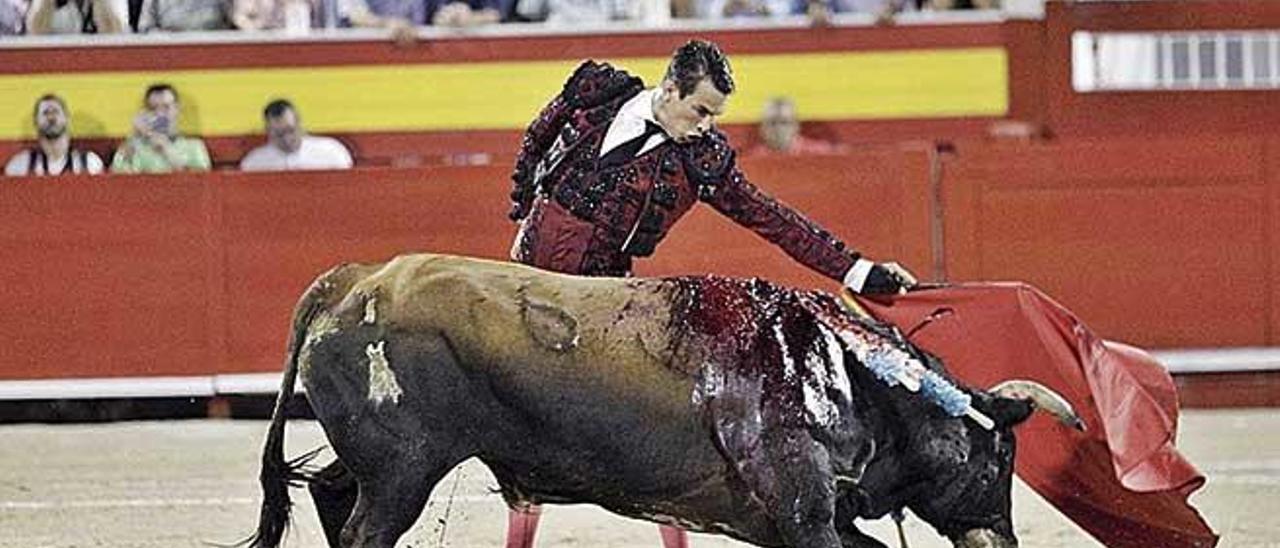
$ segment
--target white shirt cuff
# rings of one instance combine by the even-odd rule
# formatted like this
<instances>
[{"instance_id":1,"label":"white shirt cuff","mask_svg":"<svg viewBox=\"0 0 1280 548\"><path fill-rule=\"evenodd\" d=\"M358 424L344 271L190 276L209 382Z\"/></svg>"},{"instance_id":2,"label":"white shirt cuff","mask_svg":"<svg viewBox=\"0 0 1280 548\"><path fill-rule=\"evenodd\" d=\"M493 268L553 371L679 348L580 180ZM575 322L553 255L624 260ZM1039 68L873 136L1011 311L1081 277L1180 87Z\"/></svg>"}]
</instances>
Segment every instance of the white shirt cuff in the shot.
<instances>
[{"instance_id":1,"label":"white shirt cuff","mask_svg":"<svg viewBox=\"0 0 1280 548\"><path fill-rule=\"evenodd\" d=\"M847 271L843 279L843 284L855 292L861 292L872 269L876 263L859 257L855 262L853 266Z\"/></svg>"}]
</instances>

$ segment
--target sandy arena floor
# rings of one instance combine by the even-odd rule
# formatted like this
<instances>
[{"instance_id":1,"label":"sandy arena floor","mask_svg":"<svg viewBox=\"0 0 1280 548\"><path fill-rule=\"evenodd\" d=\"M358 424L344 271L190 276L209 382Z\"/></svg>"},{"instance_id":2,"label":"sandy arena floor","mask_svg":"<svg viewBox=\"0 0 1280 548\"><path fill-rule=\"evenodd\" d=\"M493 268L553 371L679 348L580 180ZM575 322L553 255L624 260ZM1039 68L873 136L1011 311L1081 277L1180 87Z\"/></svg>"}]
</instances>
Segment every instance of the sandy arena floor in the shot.
<instances>
[{"instance_id":1,"label":"sandy arena floor","mask_svg":"<svg viewBox=\"0 0 1280 548\"><path fill-rule=\"evenodd\" d=\"M202 420L81 425L0 425L0 547L198 547L239 540L253 529L257 517L259 444L267 426L265 421ZM1192 499L1223 538L1222 547L1278 547L1280 538L1280 410L1189 411L1184 414L1180 446L1210 479L1209 484ZM487 471L473 460L453 472L437 490L426 512L400 546L465 548L502 546L506 511ZM655 526L614 516L592 506L547 507L539 534L538 547L658 547ZM1015 522L1024 547L1074 547L1099 546L1021 485L1015 491ZM305 492L293 491L298 517L286 547L324 546L318 524ZM318 426L309 420L290 423L287 452L292 455L323 443ZM908 535L913 548L950 546L918 519L909 520ZM697 548L746 546L723 538L694 534L691 545ZM869 532L896 547L892 524L885 521L869 524Z\"/></svg>"}]
</instances>

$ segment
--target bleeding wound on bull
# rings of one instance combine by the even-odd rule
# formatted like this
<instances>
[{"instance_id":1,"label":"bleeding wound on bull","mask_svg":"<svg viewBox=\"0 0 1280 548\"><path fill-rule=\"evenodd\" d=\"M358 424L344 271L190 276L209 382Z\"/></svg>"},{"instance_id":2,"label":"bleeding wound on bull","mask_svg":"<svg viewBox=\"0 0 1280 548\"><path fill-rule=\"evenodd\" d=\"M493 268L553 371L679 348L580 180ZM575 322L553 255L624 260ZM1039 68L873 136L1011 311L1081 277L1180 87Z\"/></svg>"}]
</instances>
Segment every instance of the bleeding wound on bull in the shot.
<instances>
[{"instance_id":1,"label":"bleeding wound on bull","mask_svg":"<svg viewBox=\"0 0 1280 548\"><path fill-rule=\"evenodd\" d=\"M557 352L565 351L576 347L579 341L578 322L575 318L562 308L548 303L537 301L522 297L520 303L523 322L526 329L534 340L546 347Z\"/></svg>"}]
</instances>

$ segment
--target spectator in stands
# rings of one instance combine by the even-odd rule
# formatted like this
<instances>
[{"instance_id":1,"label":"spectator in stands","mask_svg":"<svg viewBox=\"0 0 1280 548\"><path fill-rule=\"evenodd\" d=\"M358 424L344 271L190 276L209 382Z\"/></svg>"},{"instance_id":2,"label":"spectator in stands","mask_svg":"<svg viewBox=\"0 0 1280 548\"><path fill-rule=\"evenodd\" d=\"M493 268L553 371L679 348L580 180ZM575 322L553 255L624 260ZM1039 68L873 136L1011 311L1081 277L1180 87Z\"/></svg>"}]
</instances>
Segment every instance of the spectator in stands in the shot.
<instances>
[{"instance_id":1,"label":"spectator in stands","mask_svg":"<svg viewBox=\"0 0 1280 548\"><path fill-rule=\"evenodd\" d=\"M767 101L759 128L760 143L750 150L750 155L782 155L827 154L841 151L838 145L826 141L805 137L800 133L801 126L794 103L789 97L774 97Z\"/></svg>"},{"instance_id":2,"label":"spectator in stands","mask_svg":"<svg viewBox=\"0 0 1280 548\"><path fill-rule=\"evenodd\" d=\"M263 115L268 142L248 153L240 163L240 169L246 171L306 170L313 169L347 169L353 166L351 155L344 145L334 138L308 135L303 129L296 108L287 100L279 99L271 102L265 107Z\"/></svg>"},{"instance_id":3,"label":"spectator in stands","mask_svg":"<svg viewBox=\"0 0 1280 548\"><path fill-rule=\"evenodd\" d=\"M353 27L378 28L387 28L391 30L393 40L402 45L410 44L417 39L416 26L432 25L454 27L469 27L499 22L502 18L503 0L338 0L340 17Z\"/></svg>"},{"instance_id":4,"label":"spectator in stands","mask_svg":"<svg viewBox=\"0 0 1280 548\"><path fill-rule=\"evenodd\" d=\"M33 120L37 135L37 144L18 153L11 158L5 167L4 173L8 176L36 176L70 174L100 174L104 168L103 160L94 152L73 148L71 144L69 114L65 101L57 95L47 94L36 100L33 115Z\"/></svg>"},{"instance_id":5,"label":"spectator in stands","mask_svg":"<svg viewBox=\"0 0 1280 548\"><path fill-rule=\"evenodd\" d=\"M894 15L906 11L918 11L920 2L929 0L796 0L796 13L806 13L815 25L824 25L829 23L831 15L835 13L858 13L874 15L879 23L890 23Z\"/></svg>"},{"instance_id":6,"label":"spectator in stands","mask_svg":"<svg viewBox=\"0 0 1280 548\"><path fill-rule=\"evenodd\" d=\"M788 15L793 11L789 1L783 0L717 0L713 2L714 11L709 15L713 18L723 18L746 17Z\"/></svg>"},{"instance_id":7,"label":"spectator in stands","mask_svg":"<svg viewBox=\"0 0 1280 548\"><path fill-rule=\"evenodd\" d=\"M671 14L671 0L517 0L516 12L522 18L534 21L544 21L552 25L560 25L600 23L611 21L640 21L653 26L670 20Z\"/></svg>"},{"instance_id":8,"label":"spectator in stands","mask_svg":"<svg viewBox=\"0 0 1280 548\"><path fill-rule=\"evenodd\" d=\"M935 11L956 10L979 9L987 10L1000 8L1002 3L998 0L927 0L926 6L930 9Z\"/></svg>"},{"instance_id":9,"label":"spectator in stands","mask_svg":"<svg viewBox=\"0 0 1280 548\"><path fill-rule=\"evenodd\" d=\"M141 11L137 25L138 32L166 31L170 32L220 30L231 29L232 0L144 0L141 6Z\"/></svg>"},{"instance_id":10,"label":"spectator in stands","mask_svg":"<svg viewBox=\"0 0 1280 548\"><path fill-rule=\"evenodd\" d=\"M342 22L342 11L350 0L234 0L232 16L232 22L239 30L269 30L293 28L297 25L303 28L338 28Z\"/></svg>"},{"instance_id":11,"label":"spectator in stands","mask_svg":"<svg viewBox=\"0 0 1280 548\"><path fill-rule=\"evenodd\" d=\"M21 35L25 33L25 20L29 5L28 0L0 0L0 37L15 35Z\"/></svg>"},{"instance_id":12,"label":"spectator in stands","mask_svg":"<svg viewBox=\"0 0 1280 548\"><path fill-rule=\"evenodd\" d=\"M234 0L231 18L233 24L237 29L250 31L281 29L285 27L286 19L286 0Z\"/></svg>"},{"instance_id":13,"label":"spectator in stands","mask_svg":"<svg viewBox=\"0 0 1280 548\"><path fill-rule=\"evenodd\" d=\"M675 8L680 16L711 20L715 20L748 17L762 17L783 16L797 13L794 0L693 0Z\"/></svg>"},{"instance_id":14,"label":"spectator in stands","mask_svg":"<svg viewBox=\"0 0 1280 548\"><path fill-rule=\"evenodd\" d=\"M501 18L500 14L501 0L344 0L342 7L345 15L353 27L395 27L387 21L393 21L395 25L418 26L433 25L457 27L466 27L498 22Z\"/></svg>"},{"instance_id":15,"label":"spectator in stands","mask_svg":"<svg viewBox=\"0 0 1280 548\"><path fill-rule=\"evenodd\" d=\"M405 44L415 42L417 35L415 27L429 25L457 27L468 27L499 22L502 18L501 12L503 0L234 0L232 20L237 28L245 30L263 30L285 28L289 3L300 2L306 5L303 11L308 13L313 28L331 28L343 25L362 28L385 28L391 31L393 40Z\"/></svg>"},{"instance_id":16,"label":"spectator in stands","mask_svg":"<svg viewBox=\"0 0 1280 548\"><path fill-rule=\"evenodd\" d=\"M32 0L26 19L26 32L32 35L55 34L103 34L129 32L126 22L128 6L124 3L111 0Z\"/></svg>"},{"instance_id":17,"label":"spectator in stands","mask_svg":"<svg viewBox=\"0 0 1280 548\"><path fill-rule=\"evenodd\" d=\"M500 0L469 0L465 1L447 0L427 0L427 6L428 16L432 25L452 27L470 27L500 22L501 17L500 13L501 5Z\"/></svg>"},{"instance_id":18,"label":"spectator in stands","mask_svg":"<svg viewBox=\"0 0 1280 548\"><path fill-rule=\"evenodd\" d=\"M111 170L120 173L162 173L178 171L206 171L210 169L210 159L203 141L197 138L178 135L178 124L180 112L179 96L170 84L160 83L149 86L144 96L144 109L134 119L133 132L117 151L113 160Z\"/></svg>"},{"instance_id":19,"label":"spectator in stands","mask_svg":"<svg viewBox=\"0 0 1280 548\"><path fill-rule=\"evenodd\" d=\"M368 28L385 28L390 30L392 40L401 45L412 44L417 38L416 25L426 25L425 4L424 0L344 0L339 4L340 16L351 27Z\"/></svg>"}]
</instances>

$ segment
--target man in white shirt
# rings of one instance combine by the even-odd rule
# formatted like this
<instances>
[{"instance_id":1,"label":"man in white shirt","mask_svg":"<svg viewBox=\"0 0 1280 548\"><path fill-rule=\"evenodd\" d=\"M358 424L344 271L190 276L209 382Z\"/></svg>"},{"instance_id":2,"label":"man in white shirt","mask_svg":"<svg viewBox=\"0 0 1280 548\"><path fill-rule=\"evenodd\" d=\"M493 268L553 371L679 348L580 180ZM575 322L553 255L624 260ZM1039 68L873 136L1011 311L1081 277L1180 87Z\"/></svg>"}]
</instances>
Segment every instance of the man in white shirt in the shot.
<instances>
[{"instance_id":1,"label":"man in white shirt","mask_svg":"<svg viewBox=\"0 0 1280 548\"><path fill-rule=\"evenodd\" d=\"M36 146L21 151L9 160L4 169L5 176L36 176L70 174L98 174L103 172L104 166L102 159L91 151L73 149L71 145L69 115L65 101L57 95L47 94L38 99L35 106L33 118L38 140Z\"/></svg>"},{"instance_id":2,"label":"man in white shirt","mask_svg":"<svg viewBox=\"0 0 1280 548\"><path fill-rule=\"evenodd\" d=\"M127 1L121 0L32 0L26 21L27 33L33 35L56 34L97 34L128 33L130 30L127 23L128 11Z\"/></svg>"},{"instance_id":3,"label":"man in white shirt","mask_svg":"<svg viewBox=\"0 0 1280 548\"><path fill-rule=\"evenodd\" d=\"M306 134L301 125L299 116L294 106L287 100L279 99L267 104L263 114L268 142L248 153L240 162L240 170L247 171L313 170L340 169L350 169L353 165L352 157L344 145L336 139Z\"/></svg>"}]
</instances>

